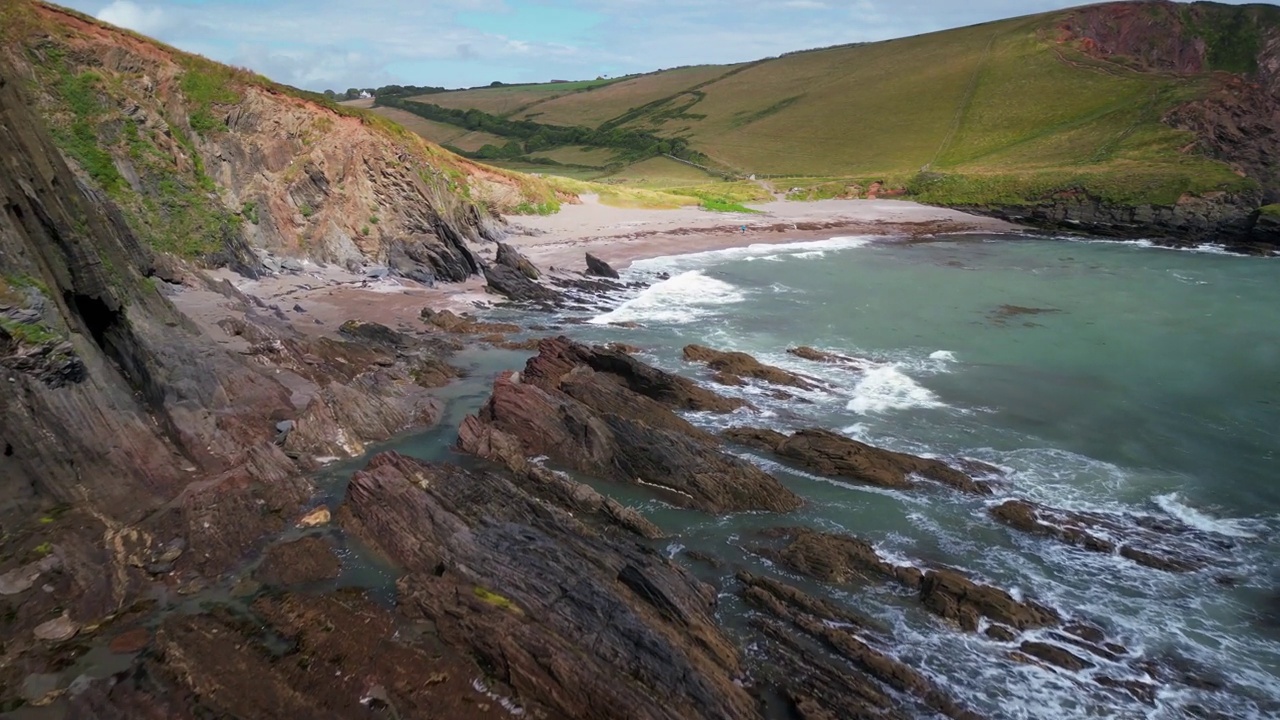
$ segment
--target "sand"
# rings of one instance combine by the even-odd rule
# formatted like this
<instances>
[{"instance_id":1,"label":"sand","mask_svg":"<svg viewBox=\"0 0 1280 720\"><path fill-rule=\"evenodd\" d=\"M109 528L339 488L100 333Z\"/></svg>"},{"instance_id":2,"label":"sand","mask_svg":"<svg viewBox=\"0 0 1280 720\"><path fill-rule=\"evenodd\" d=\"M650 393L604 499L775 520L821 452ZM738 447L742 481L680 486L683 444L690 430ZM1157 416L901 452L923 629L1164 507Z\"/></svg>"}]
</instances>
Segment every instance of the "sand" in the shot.
<instances>
[{"instance_id":1,"label":"sand","mask_svg":"<svg viewBox=\"0 0 1280 720\"><path fill-rule=\"evenodd\" d=\"M942 233L1011 232L1022 229L1003 221L897 200L833 200L813 202L774 202L750 206L760 213L715 213L696 208L669 210L623 209L601 205L594 196L585 196L580 204L564 206L558 215L508 217L512 235L507 239L541 268L560 274L574 274L585 269L585 252L590 252L620 269L639 259L764 243L783 243L852 235L897 235L920 238ZM206 272L214 282L228 281L242 293L256 299L306 333L332 334L345 320L358 319L410 331L422 330L419 312L425 307L463 312L486 307L501 299L486 293L482 277L432 288L401 278L373 279L332 266L306 262L304 271L250 279L225 269ZM192 281L170 293L175 305L231 351L244 351L242 339L225 334L216 322L243 313L237 302ZM493 244L473 248L483 260L492 262L496 249Z\"/></svg>"},{"instance_id":2,"label":"sand","mask_svg":"<svg viewBox=\"0 0 1280 720\"><path fill-rule=\"evenodd\" d=\"M914 236L968 232L1014 232L1022 228L1004 221L906 201L890 200L829 200L810 202L779 201L748 206L760 212L751 214L710 212L694 206L672 210L624 209L601 205L595 196L586 195L577 205L564 205L558 214L547 216L524 216L508 218L514 235L507 240L540 266L579 271L585 268L584 254L588 251L620 269L639 259L764 243L784 243L850 235L895 235Z\"/></svg>"}]
</instances>

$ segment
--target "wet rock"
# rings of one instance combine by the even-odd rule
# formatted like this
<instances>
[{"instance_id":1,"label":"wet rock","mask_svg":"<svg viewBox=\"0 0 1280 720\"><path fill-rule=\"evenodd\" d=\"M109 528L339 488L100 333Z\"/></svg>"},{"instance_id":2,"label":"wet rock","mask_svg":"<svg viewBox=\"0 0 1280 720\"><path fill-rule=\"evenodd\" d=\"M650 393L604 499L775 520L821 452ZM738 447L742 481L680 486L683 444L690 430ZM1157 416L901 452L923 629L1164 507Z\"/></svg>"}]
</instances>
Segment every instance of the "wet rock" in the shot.
<instances>
[{"instance_id":1,"label":"wet rock","mask_svg":"<svg viewBox=\"0 0 1280 720\"><path fill-rule=\"evenodd\" d=\"M620 274L606 262L602 260L590 253L586 253L585 257L587 269L587 275L615 279L620 279Z\"/></svg>"},{"instance_id":2,"label":"wet rock","mask_svg":"<svg viewBox=\"0 0 1280 720\"><path fill-rule=\"evenodd\" d=\"M113 638L108 645L110 652L117 654L131 654L139 652L145 648L151 641L151 632L145 628L135 628L126 631Z\"/></svg>"},{"instance_id":3,"label":"wet rock","mask_svg":"<svg viewBox=\"0 0 1280 720\"><path fill-rule=\"evenodd\" d=\"M65 691L60 687L60 676L56 674L32 674L23 679L20 691L22 699L27 703L36 707L41 707L51 704Z\"/></svg>"},{"instance_id":4,"label":"wet rock","mask_svg":"<svg viewBox=\"0 0 1280 720\"><path fill-rule=\"evenodd\" d=\"M561 299L560 293L529 278L520 270L507 265L496 264L484 267L483 273L489 289L515 302L533 302L554 303Z\"/></svg>"},{"instance_id":5,"label":"wet rock","mask_svg":"<svg viewBox=\"0 0 1280 720\"><path fill-rule=\"evenodd\" d=\"M821 382L773 366L762 364L749 354L741 352L725 352L694 344L683 348L683 356L686 361L705 363L711 369L717 371L722 375L740 378L749 377L777 385L784 385L806 390L817 389Z\"/></svg>"},{"instance_id":6,"label":"wet rock","mask_svg":"<svg viewBox=\"0 0 1280 720\"><path fill-rule=\"evenodd\" d=\"M74 698L88 691L93 684L94 680L90 675L82 674L74 678L67 688L66 693L69 698Z\"/></svg>"},{"instance_id":7,"label":"wet rock","mask_svg":"<svg viewBox=\"0 0 1280 720\"><path fill-rule=\"evenodd\" d=\"M1145 566L1170 572L1189 572L1205 567L1209 562L1197 546L1198 540L1190 528L1169 524L1162 529L1142 526L1130 519L1096 513L1082 513L1051 508L1024 500L1009 500L991 509L992 515L1003 524L1029 534L1050 538L1094 552L1119 555Z\"/></svg>"},{"instance_id":8,"label":"wet rock","mask_svg":"<svg viewBox=\"0 0 1280 720\"><path fill-rule=\"evenodd\" d=\"M156 556L154 562L164 564L171 565L178 560L186 549L186 541L181 538L176 538L164 546Z\"/></svg>"},{"instance_id":9,"label":"wet rock","mask_svg":"<svg viewBox=\"0 0 1280 720\"><path fill-rule=\"evenodd\" d=\"M685 432L686 423L660 404L605 379L598 373L581 366L559 377L551 390L522 380L508 372L495 381L492 396L476 416L476 425L501 431L519 442L519 456L544 456L573 469L620 482L640 484L660 492L669 502L710 512L755 509L785 511L799 507L802 501L772 477L752 464L723 452L714 440L700 431ZM477 433L462 436L464 451L479 451L472 444ZM533 357L527 366L526 377L539 359ZM614 414L606 410L618 410L628 415Z\"/></svg>"},{"instance_id":10,"label":"wet rock","mask_svg":"<svg viewBox=\"0 0 1280 720\"><path fill-rule=\"evenodd\" d=\"M447 309L438 311L424 307L420 314L421 319L425 322L447 332L461 334L479 334L510 333L519 332L521 328L513 324L480 322L467 315L458 315Z\"/></svg>"},{"instance_id":11,"label":"wet rock","mask_svg":"<svg viewBox=\"0 0 1280 720\"><path fill-rule=\"evenodd\" d=\"M930 570L925 572L920 588L920 599L929 609L945 618L956 621L962 629L972 632L978 629L980 617L985 617L1020 630L1057 625L1061 620L1052 609L1031 601L1019 601L1003 590L975 582L954 570Z\"/></svg>"},{"instance_id":12,"label":"wet rock","mask_svg":"<svg viewBox=\"0 0 1280 720\"><path fill-rule=\"evenodd\" d=\"M637 544L597 532L552 503L542 502L496 472L477 473L442 465L430 465L384 453L351 480L341 522L347 530L405 570L398 587L397 607L410 620L431 623L442 651L477 657L493 682L509 686L523 711L535 717L596 718L616 715L618 707L639 720L681 717L754 717L756 700L732 681L742 673L740 654L714 624L715 592L669 560Z\"/></svg>"},{"instance_id":13,"label":"wet rock","mask_svg":"<svg viewBox=\"0 0 1280 720\"><path fill-rule=\"evenodd\" d=\"M762 672L795 704L805 708L807 718L874 717L917 717L935 713L959 720L977 720L979 716L958 703L923 674L892 656L884 647L892 643L886 631L869 620L775 580L740 572L737 577L742 586L741 595L748 605L760 611L763 617L754 617L751 624L767 637L763 650L771 662Z\"/></svg>"},{"instance_id":14,"label":"wet rock","mask_svg":"<svg viewBox=\"0 0 1280 720\"><path fill-rule=\"evenodd\" d=\"M64 613L58 617L36 626L33 632L36 639L47 642L55 643L69 640L79 632L80 626L70 618L68 614Z\"/></svg>"},{"instance_id":15,"label":"wet rock","mask_svg":"<svg viewBox=\"0 0 1280 720\"><path fill-rule=\"evenodd\" d=\"M1053 665L1072 671L1078 671L1094 667L1094 663L1089 662L1060 646L1044 642L1030 641L1025 641L1018 647L1023 653Z\"/></svg>"},{"instance_id":16,"label":"wet rock","mask_svg":"<svg viewBox=\"0 0 1280 720\"><path fill-rule=\"evenodd\" d=\"M522 376L526 381L547 389L556 389L562 377L582 365L609 376L633 392L654 400L672 409L726 413L750 405L743 400L723 397L686 378L657 369L615 349L585 346L563 336L543 340L539 347L539 354L529 361Z\"/></svg>"},{"instance_id":17,"label":"wet rock","mask_svg":"<svg viewBox=\"0 0 1280 720\"><path fill-rule=\"evenodd\" d=\"M541 274L534 264L530 261L511 245L499 242L497 246L497 252L495 258L497 264L506 266L516 270L530 280L538 280Z\"/></svg>"},{"instance_id":18,"label":"wet rock","mask_svg":"<svg viewBox=\"0 0 1280 720\"><path fill-rule=\"evenodd\" d=\"M336 578L340 573L341 565L329 541L322 537L306 536L299 539L271 546L267 551L262 562L254 573L254 578L265 584L280 587L285 587L319 582Z\"/></svg>"},{"instance_id":19,"label":"wet rock","mask_svg":"<svg viewBox=\"0 0 1280 720\"><path fill-rule=\"evenodd\" d=\"M464 371L441 359L433 357L429 357L419 360L410 370L410 374L416 384L425 388L438 388L447 385L455 379L464 376Z\"/></svg>"},{"instance_id":20,"label":"wet rock","mask_svg":"<svg viewBox=\"0 0 1280 720\"><path fill-rule=\"evenodd\" d=\"M331 514L328 507L322 506L308 513L301 518L298 523L298 527L303 528L313 528L328 524L331 520Z\"/></svg>"},{"instance_id":21,"label":"wet rock","mask_svg":"<svg viewBox=\"0 0 1280 720\"><path fill-rule=\"evenodd\" d=\"M788 349L786 353L806 360L831 364L841 364L853 366L860 366L861 362L853 358L834 353L823 351L807 346L802 346Z\"/></svg>"},{"instance_id":22,"label":"wet rock","mask_svg":"<svg viewBox=\"0 0 1280 720\"><path fill-rule=\"evenodd\" d=\"M407 335L377 323L354 320L350 320L343 323L339 329L339 333L355 341L368 343L386 348L396 349L407 348L414 344L413 339Z\"/></svg>"},{"instance_id":23,"label":"wet rock","mask_svg":"<svg viewBox=\"0 0 1280 720\"><path fill-rule=\"evenodd\" d=\"M790 541L779 551L765 553L788 568L825 582L843 584L853 582L896 580L912 588L920 586L921 573L917 568L898 567L884 560L869 543L854 537L797 527L771 529L761 534L765 537L784 538Z\"/></svg>"},{"instance_id":24,"label":"wet rock","mask_svg":"<svg viewBox=\"0 0 1280 720\"><path fill-rule=\"evenodd\" d=\"M915 474L972 494L989 495L992 491L986 483L974 480L964 473L936 460L880 449L823 429L804 429L787 436L772 430L739 427L727 430L722 435L729 441L764 450L797 463L807 469L824 475L861 481L888 488L909 489L917 486L910 476Z\"/></svg>"},{"instance_id":25,"label":"wet rock","mask_svg":"<svg viewBox=\"0 0 1280 720\"><path fill-rule=\"evenodd\" d=\"M41 559L0 575L0 595L4 596L20 594L30 589L42 574L49 572L60 566L61 561L58 555L51 554Z\"/></svg>"}]
</instances>

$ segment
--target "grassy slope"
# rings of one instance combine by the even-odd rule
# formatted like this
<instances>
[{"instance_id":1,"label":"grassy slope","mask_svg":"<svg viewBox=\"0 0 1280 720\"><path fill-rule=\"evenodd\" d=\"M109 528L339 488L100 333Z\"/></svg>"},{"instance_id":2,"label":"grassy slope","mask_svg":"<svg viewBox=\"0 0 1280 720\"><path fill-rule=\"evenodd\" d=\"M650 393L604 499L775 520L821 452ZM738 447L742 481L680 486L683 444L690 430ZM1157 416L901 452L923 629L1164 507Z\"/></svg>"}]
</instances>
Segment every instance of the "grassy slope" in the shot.
<instances>
[{"instance_id":1,"label":"grassy slope","mask_svg":"<svg viewBox=\"0 0 1280 720\"><path fill-rule=\"evenodd\" d=\"M1182 193L1241 189L1250 185L1221 163L1180 151L1193 137L1159 122L1165 111L1203 91L1207 78L1143 72L1086 57L1071 45L1056 42L1053 26L1062 13L1047 13L892 41L804 52L741 66L702 66L643 75L589 91L564 94L525 108L514 115L552 124L613 124L688 139L717 166L740 173L787 177L778 185L817 189L811 196L829 195L876 180L910 187L923 199L944 203L1015 202L1081 185L1108 199L1123 202L1172 202ZM672 168L670 178L654 178L648 166L619 172L616 177L661 186L683 183L690 168ZM499 90L475 90L455 98L476 104L456 107L496 108ZM523 101L536 97L536 88L524 87ZM946 176L917 178L923 169Z\"/></svg>"},{"instance_id":2,"label":"grassy slope","mask_svg":"<svg viewBox=\"0 0 1280 720\"><path fill-rule=\"evenodd\" d=\"M514 189L512 202L537 204L556 197L552 186L535 178L483 168L431 144L401 126L365 109L337 105L320 95L283 86L249 72L216 63L131 32L108 26L80 13L27 0L0 0L0 36L6 52L20 65L31 66L31 79L57 145L120 205L133 229L155 249L191 258L204 258L221 251L246 221L254 222L255 208L226 206L212 173L207 172L195 147L201 135L225 131L215 116L241 101L250 86L312 103L321 128L328 113L359 118L364 125L453 180L449 191L465 196L468 179L474 175L503 178ZM126 48L171 65L178 72L176 97L134 96L126 77L104 68L86 68L83 57L71 53L68 48L87 45L95 52ZM167 119L163 138L126 116L124 110L136 104ZM135 189L121 173L114 158L125 158L138 172L142 190ZM73 24L93 29L100 39L88 40ZM178 154L192 158L190 163L175 160Z\"/></svg>"}]
</instances>

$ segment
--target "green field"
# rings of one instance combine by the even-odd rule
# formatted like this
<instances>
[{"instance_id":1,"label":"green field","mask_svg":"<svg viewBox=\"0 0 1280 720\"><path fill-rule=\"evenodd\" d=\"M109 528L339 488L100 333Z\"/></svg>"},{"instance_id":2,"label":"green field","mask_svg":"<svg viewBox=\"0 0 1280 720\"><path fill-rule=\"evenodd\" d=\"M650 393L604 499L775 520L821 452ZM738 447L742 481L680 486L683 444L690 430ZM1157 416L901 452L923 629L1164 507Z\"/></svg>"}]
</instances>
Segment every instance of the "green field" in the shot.
<instances>
[{"instance_id":1,"label":"green field","mask_svg":"<svg viewBox=\"0 0 1280 720\"><path fill-rule=\"evenodd\" d=\"M728 175L774 177L780 189L803 188L795 197L827 197L881 181L938 202L1012 202L1064 188L1084 188L1110 200L1171 202L1183 193L1242 189L1253 185L1225 164L1185 150L1195 137L1161 122L1170 109L1207 93L1215 81L1209 72L1173 74L1129 57L1091 55L1076 37L1061 35L1061 28L1085 10L1065 10L884 42L833 47L738 65L687 67L575 87L569 83L479 89L419 98L444 107L479 110L501 118L557 127L584 126L600 132L629 131L688 144L681 156ZM1187 6L1150 3L1144 11L1160 20L1149 33L1186 34L1209 45L1207 57L1219 67L1246 67L1263 32L1280 22L1274 7L1198 4ZM606 155L630 165L613 171L607 179L656 189L713 180L714 175L662 157L662 149L652 142L648 149L536 147L528 155L571 165L598 165ZM546 166L542 172L582 175L581 170ZM1168 38L1158 34L1149 39L1154 55Z\"/></svg>"}]
</instances>

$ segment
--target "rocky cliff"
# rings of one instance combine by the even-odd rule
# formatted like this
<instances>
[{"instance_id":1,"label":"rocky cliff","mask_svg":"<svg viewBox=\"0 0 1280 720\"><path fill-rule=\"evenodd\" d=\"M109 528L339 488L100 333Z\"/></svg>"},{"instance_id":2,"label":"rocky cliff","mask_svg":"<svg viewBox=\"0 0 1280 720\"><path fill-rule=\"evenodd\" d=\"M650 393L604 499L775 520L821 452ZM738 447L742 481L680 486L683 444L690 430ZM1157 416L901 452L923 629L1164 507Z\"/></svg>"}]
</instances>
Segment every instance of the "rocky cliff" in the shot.
<instances>
[{"instance_id":1,"label":"rocky cliff","mask_svg":"<svg viewBox=\"0 0 1280 720\"><path fill-rule=\"evenodd\" d=\"M1280 241L1280 234L1263 206L1280 201L1280 61L1280 8L1267 5L1232 6L1210 3L1145 2L1141 3L1103 3L1069 11L1053 29L1057 45L1078 50L1098 63L1094 70L1113 74L1134 70L1184 79L1191 98L1175 105L1160 118L1164 124L1192 133L1193 141L1179 150L1184 154L1202 154L1228 163L1237 174L1255 182L1255 189L1239 192L1214 192L1198 195L1186 194L1171 204L1117 205L1083 192L1061 192L1032 203L1014 206L972 207L968 209L1043 227L1076 229L1118 237L1166 237L1185 242L1218 242L1269 253Z\"/></svg>"},{"instance_id":2,"label":"rocky cliff","mask_svg":"<svg viewBox=\"0 0 1280 720\"><path fill-rule=\"evenodd\" d=\"M83 181L108 195L121 209L125 223L152 249L203 264L229 264L251 275L259 269L262 251L353 267L368 264L388 265L394 273L421 280L461 280L479 270L468 244L501 235L500 212L524 201L539 202L555 195L537 180L480 167L429 144L376 116L327 103L324 98L280 86L250 72L216 64L62 9L29 0L4 0L2 10L8 60L31 87L38 111L52 126L54 141Z\"/></svg>"}]
</instances>

